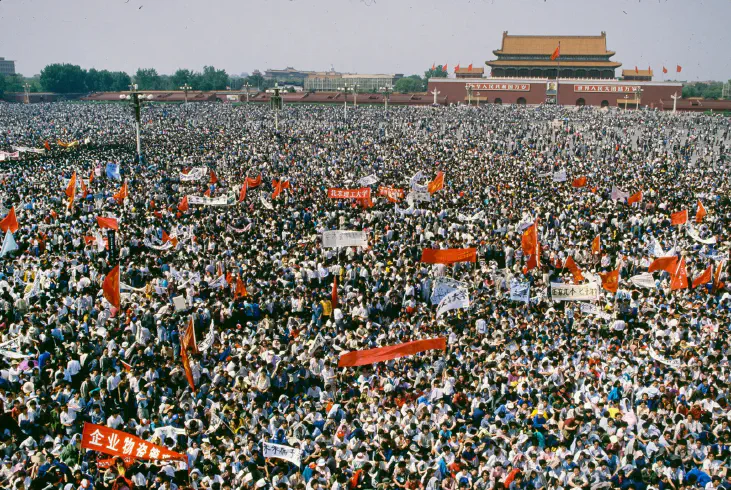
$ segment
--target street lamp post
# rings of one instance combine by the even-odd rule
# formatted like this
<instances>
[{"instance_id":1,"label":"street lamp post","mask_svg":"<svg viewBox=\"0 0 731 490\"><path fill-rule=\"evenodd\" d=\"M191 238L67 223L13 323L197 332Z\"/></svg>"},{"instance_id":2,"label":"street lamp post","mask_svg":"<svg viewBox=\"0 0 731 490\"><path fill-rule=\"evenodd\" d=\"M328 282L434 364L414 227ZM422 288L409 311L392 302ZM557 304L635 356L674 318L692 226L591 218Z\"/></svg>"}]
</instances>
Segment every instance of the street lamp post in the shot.
<instances>
[{"instance_id":1,"label":"street lamp post","mask_svg":"<svg viewBox=\"0 0 731 490\"><path fill-rule=\"evenodd\" d=\"M473 88L471 84L467 84L466 89L468 97L468 106L471 106L471 100L473 92Z\"/></svg>"},{"instance_id":2,"label":"street lamp post","mask_svg":"<svg viewBox=\"0 0 731 490\"><path fill-rule=\"evenodd\" d=\"M357 101L358 85L359 84L355 83L353 88L354 100L354 108L357 108Z\"/></svg>"},{"instance_id":3,"label":"street lamp post","mask_svg":"<svg viewBox=\"0 0 731 490\"><path fill-rule=\"evenodd\" d=\"M247 81L244 85L244 87L246 91L246 102L248 106L249 100L249 89L250 85Z\"/></svg>"},{"instance_id":4,"label":"street lamp post","mask_svg":"<svg viewBox=\"0 0 731 490\"><path fill-rule=\"evenodd\" d=\"M188 102L188 91L192 89L192 87L187 84L189 83L185 83L184 85L180 87L181 88L179 89L184 91L185 103L186 105Z\"/></svg>"},{"instance_id":5,"label":"street lamp post","mask_svg":"<svg viewBox=\"0 0 731 490\"><path fill-rule=\"evenodd\" d=\"M393 90L389 87L384 86L379 89L384 95L384 106L386 113L388 110L388 104L391 92L392 94Z\"/></svg>"},{"instance_id":6,"label":"street lamp post","mask_svg":"<svg viewBox=\"0 0 731 490\"><path fill-rule=\"evenodd\" d=\"M350 87L346 84L344 84L344 86L338 88L338 91L343 93L344 95L344 117L347 121L347 94L350 89Z\"/></svg>"},{"instance_id":7,"label":"street lamp post","mask_svg":"<svg viewBox=\"0 0 731 490\"><path fill-rule=\"evenodd\" d=\"M134 110L135 118L136 142L138 163L141 163L142 159L140 125L141 117L141 108L142 100L152 100L153 96L151 95L145 95L138 91L138 87L137 84L129 85L129 94L120 94L120 99L125 100L129 100Z\"/></svg>"},{"instance_id":8,"label":"street lamp post","mask_svg":"<svg viewBox=\"0 0 731 490\"><path fill-rule=\"evenodd\" d=\"M273 89L274 91L274 96L271 97L271 106L274 111L275 115L275 130L278 131L278 113L282 106L282 99L280 95L280 89L277 81Z\"/></svg>"},{"instance_id":9,"label":"street lamp post","mask_svg":"<svg viewBox=\"0 0 731 490\"><path fill-rule=\"evenodd\" d=\"M628 95L624 95L624 103L625 101L624 105L625 111L627 110L628 100L629 96Z\"/></svg>"},{"instance_id":10,"label":"street lamp post","mask_svg":"<svg viewBox=\"0 0 731 490\"><path fill-rule=\"evenodd\" d=\"M27 82L23 84L24 90L24 102L25 104L29 104L30 103L29 94L30 85Z\"/></svg>"}]
</instances>

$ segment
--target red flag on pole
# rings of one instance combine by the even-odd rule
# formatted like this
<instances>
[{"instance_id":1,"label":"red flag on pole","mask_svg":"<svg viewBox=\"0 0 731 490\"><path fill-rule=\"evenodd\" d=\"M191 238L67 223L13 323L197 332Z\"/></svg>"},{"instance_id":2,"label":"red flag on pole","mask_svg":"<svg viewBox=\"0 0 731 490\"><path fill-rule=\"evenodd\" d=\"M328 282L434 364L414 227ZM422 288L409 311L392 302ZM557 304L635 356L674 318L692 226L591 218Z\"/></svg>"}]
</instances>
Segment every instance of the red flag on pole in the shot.
<instances>
[{"instance_id":1,"label":"red flag on pole","mask_svg":"<svg viewBox=\"0 0 731 490\"><path fill-rule=\"evenodd\" d=\"M667 68L664 65L662 70L664 74L667 74L668 72Z\"/></svg>"},{"instance_id":2,"label":"red flag on pole","mask_svg":"<svg viewBox=\"0 0 731 490\"><path fill-rule=\"evenodd\" d=\"M262 175L260 174L255 178L247 177L246 179L246 183L248 188L253 189L261 185L262 181Z\"/></svg>"},{"instance_id":3,"label":"red flag on pole","mask_svg":"<svg viewBox=\"0 0 731 490\"><path fill-rule=\"evenodd\" d=\"M595 255L600 253L601 249L601 244L600 235L598 235L593 239L591 247L592 253L593 254Z\"/></svg>"},{"instance_id":4,"label":"red flag on pole","mask_svg":"<svg viewBox=\"0 0 731 490\"><path fill-rule=\"evenodd\" d=\"M75 198L76 190L76 182L77 176L76 172L74 172L65 191L65 193L69 199L68 207L66 208L71 209Z\"/></svg>"},{"instance_id":5,"label":"red flag on pole","mask_svg":"<svg viewBox=\"0 0 731 490\"><path fill-rule=\"evenodd\" d=\"M8 213L5 218L0 221L0 228L4 234L9 230L12 234L18 231L19 227L14 207L12 207Z\"/></svg>"},{"instance_id":6,"label":"red flag on pole","mask_svg":"<svg viewBox=\"0 0 731 490\"><path fill-rule=\"evenodd\" d=\"M721 273L725 264L725 261L721 261L717 267L714 274L712 292L715 294L723 285L720 280Z\"/></svg>"},{"instance_id":7,"label":"red flag on pole","mask_svg":"<svg viewBox=\"0 0 731 490\"><path fill-rule=\"evenodd\" d=\"M457 73L459 71L460 67L460 66L458 63L455 67L455 68L454 72Z\"/></svg>"},{"instance_id":8,"label":"red flag on pole","mask_svg":"<svg viewBox=\"0 0 731 490\"><path fill-rule=\"evenodd\" d=\"M685 264L685 259L681 258L676 267L675 272L671 276L671 290L683 289L687 289L688 285L687 272Z\"/></svg>"},{"instance_id":9,"label":"red flag on pole","mask_svg":"<svg viewBox=\"0 0 731 490\"><path fill-rule=\"evenodd\" d=\"M438 171L435 179L429 182L427 188L429 194L432 194L444 188L444 171Z\"/></svg>"},{"instance_id":10,"label":"red flag on pole","mask_svg":"<svg viewBox=\"0 0 731 490\"><path fill-rule=\"evenodd\" d=\"M102 286L104 298L113 306L119 310L121 304L120 285L120 269L118 264L106 275Z\"/></svg>"},{"instance_id":11,"label":"red flag on pole","mask_svg":"<svg viewBox=\"0 0 731 490\"><path fill-rule=\"evenodd\" d=\"M606 290L610 292L616 293L618 289L619 281L619 269L603 274L601 272L599 275L602 281L602 287Z\"/></svg>"},{"instance_id":12,"label":"red flag on pole","mask_svg":"<svg viewBox=\"0 0 731 490\"><path fill-rule=\"evenodd\" d=\"M181 350L180 355L181 359L184 369L187 381L188 381L191 391L196 392L195 386L194 379L190 365L187 351L181 343Z\"/></svg>"},{"instance_id":13,"label":"red flag on pole","mask_svg":"<svg viewBox=\"0 0 731 490\"><path fill-rule=\"evenodd\" d=\"M126 182L124 182L118 193L114 194L114 199L120 204L124 202L124 201L128 196L128 187Z\"/></svg>"},{"instance_id":14,"label":"red flag on pole","mask_svg":"<svg viewBox=\"0 0 731 490\"><path fill-rule=\"evenodd\" d=\"M635 66L635 71L637 75L639 72L638 68L639 67Z\"/></svg>"},{"instance_id":15,"label":"red flag on pole","mask_svg":"<svg viewBox=\"0 0 731 490\"><path fill-rule=\"evenodd\" d=\"M679 73L682 71L682 67L681 65L677 65L676 68L676 72Z\"/></svg>"},{"instance_id":16,"label":"red flag on pole","mask_svg":"<svg viewBox=\"0 0 731 490\"><path fill-rule=\"evenodd\" d=\"M244 201L246 197L247 191L248 186L246 180L242 185L240 192L238 201L241 202L243 202Z\"/></svg>"},{"instance_id":17,"label":"red flag on pole","mask_svg":"<svg viewBox=\"0 0 731 490\"><path fill-rule=\"evenodd\" d=\"M560 43L559 46L557 46L550 58L553 61L559 58L560 56Z\"/></svg>"},{"instance_id":18,"label":"red flag on pole","mask_svg":"<svg viewBox=\"0 0 731 490\"><path fill-rule=\"evenodd\" d=\"M708 283L712 281L713 273L713 266L709 265L707 269L696 278L692 282L692 288L695 289L700 286Z\"/></svg>"},{"instance_id":19,"label":"red flag on pole","mask_svg":"<svg viewBox=\"0 0 731 490\"><path fill-rule=\"evenodd\" d=\"M473 65L471 62L468 67L469 72L472 72L473 70Z\"/></svg>"},{"instance_id":20,"label":"red flag on pole","mask_svg":"<svg viewBox=\"0 0 731 490\"><path fill-rule=\"evenodd\" d=\"M209 184L216 184L218 181L218 179L214 171L212 170L210 170L209 175Z\"/></svg>"},{"instance_id":21,"label":"red flag on pole","mask_svg":"<svg viewBox=\"0 0 731 490\"><path fill-rule=\"evenodd\" d=\"M574 284L579 284L584 278L579 267L578 267L573 258L570 255L566 260L564 266L567 269L572 273L574 280Z\"/></svg>"},{"instance_id":22,"label":"red flag on pole","mask_svg":"<svg viewBox=\"0 0 731 490\"><path fill-rule=\"evenodd\" d=\"M181 201L178 206L178 210L182 212L187 212L189 209L188 198L186 194Z\"/></svg>"},{"instance_id":23,"label":"red flag on pole","mask_svg":"<svg viewBox=\"0 0 731 490\"><path fill-rule=\"evenodd\" d=\"M697 203L697 211L695 219L696 223L701 223L703 219L707 214L707 213L705 209L700 200L698 200Z\"/></svg>"},{"instance_id":24,"label":"red flag on pole","mask_svg":"<svg viewBox=\"0 0 731 490\"><path fill-rule=\"evenodd\" d=\"M118 222L116 218L97 216L97 223L101 229L107 229L118 230Z\"/></svg>"},{"instance_id":25,"label":"red flag on pole","mask_svg":"<svg viewBox=\"0 0 731 490\"><path fill-rule=\"evenodd\" d=\"M670 256L668 257L661 257L654 260L650 265L648 269L649 273L656 271L663 270L672 274L675 270L677 263L678 258L675 256Z\"/></svg>"},{"instance_id":26,"label":"red flag on pole","mask_svg":"<svg viewBox=\"0 0 731 490\"><path fill-rule=\"evenodd\" d=\"M639 191L629 197L627 202L630 206L635 203L641 202L643 196L642 191Z\"/></svg>"},{"instance_id":27,"label":"red flag on pole","mask_svg":"<svg viewBox=\"0 0 731 490\"><path fill-rule=\"evenodd\" d=\"M192 317L190 317L189 322L183 335L181 339L181 349L186 350L190 349L193 354L198 354L199 352L195 335L195 330Z\"/></svg>"},{"instance_id":28,"label":"red flag on pole","mask_svg":"<svg viewBox=\"0 0 731 490\"><path fill-rule=\"evenodd\" d=\"M234 295L234 299L238 299L238 298L247 296L248 293L246 289L245 285L240 276L238 276L236 281L236 285Z\"/></svg>"},{"instance_id":29,"label":"red flag on pole","mask_svg":"<svg viewBox=\"0 0 731 490\"><path fill-rule=\"evenodd\" d=\"M683 211L676 212L671 214L671 224L674 225L681 225L686 223L688 219L688 211L686 210L681 210Z\"/></svg>"},{"instance_id":30,"label":"red flag on pole","mask_svg":"<svg viewBox=\"0 0 731 490\"><path fill-rule=\"evenodd\" d=\"M333 274L333 284L332 288L331 297L332 307L335 308L338 306L337 282L337 275Z\"/></svg>"},{"instance_id":31,"label":"red flag on pole","mask_svg":"<svg viewBox=\"0 0 731 490\"><path fill-rule=\"evenodd\" d=\"M446 64L444 64L442 68L442 70L446 73L448 73L448 65Z\"/></svg>"}]
</instances>

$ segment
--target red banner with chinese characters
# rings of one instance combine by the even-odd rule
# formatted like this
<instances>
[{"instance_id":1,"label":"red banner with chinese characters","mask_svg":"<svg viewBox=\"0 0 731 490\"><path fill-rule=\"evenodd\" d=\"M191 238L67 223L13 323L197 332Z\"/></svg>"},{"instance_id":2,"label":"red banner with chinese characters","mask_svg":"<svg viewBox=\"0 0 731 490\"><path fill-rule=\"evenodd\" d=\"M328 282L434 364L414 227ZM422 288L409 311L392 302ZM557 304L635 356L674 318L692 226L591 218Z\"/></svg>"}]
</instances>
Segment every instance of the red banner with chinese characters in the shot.
<instances>
[{"instance_id":1,"label":"red banner with chinese characters","mask_svg":"<svg viewBox=\"0 0 731 490\"><path fill-rule=\"evenodd\" d=\"M386 197L391 200L398 199L402 199L405 197L405 193L404 189L384 186L379 186L378 191L379 195Z\"/></svg>"},{"instance_id":2,"label":"red banner with chinese characters","mask_svg":"<svg viewBox=\"0 0 731 490\"><path fill-rule=\"evenodd\" d=\"M89 423L84 423L81 448L88 449L123 458L128 457L145 460L177 460L187 463L187 455L171 451L162 446L156 445L125 432L112 429L108 427Z\"/></svg>"},{"instance_id":3,"label":"red banner with chinese characters","mask_svg":"<svg viewBox=\"0 0 731 490\"><path fill-rule=\"evenodd\" d=\"M109 458L107 459L97 460L96 465L98 469L105 469L114 466L116 458ZM133 464L135 460L129 457L124 457L123 462L125 468L129 468Z\"/></svg>"},{"instance_id":4,"label":"red banner with chinese characters","mask_svg":"<svg viewBox=\"0 0 731 490\"><path fill-rule=\"evenodd\" d=\"M328 197L332 199L371 199L371 188L367 187L357 189L350 189L328 188Z\"/></svg>"}]
</instances>

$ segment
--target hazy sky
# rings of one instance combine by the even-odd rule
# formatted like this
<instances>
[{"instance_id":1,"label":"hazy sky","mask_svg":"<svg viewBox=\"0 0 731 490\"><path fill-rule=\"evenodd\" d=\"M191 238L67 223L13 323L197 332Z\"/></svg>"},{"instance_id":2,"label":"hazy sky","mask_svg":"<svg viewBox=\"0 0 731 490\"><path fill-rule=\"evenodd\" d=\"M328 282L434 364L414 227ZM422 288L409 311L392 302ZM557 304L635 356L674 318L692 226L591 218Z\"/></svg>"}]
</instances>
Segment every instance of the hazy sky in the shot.
<instances>
[{"instance_id":1,"label":"hazy sky","mask_svg":"<svg viewBox=\"0 0 731 490\"><path fill-rule=\"evenodd\" d=\"M16 70L25 75L37 74L49 62L69 62L88 68L123 70L131 74L139 67L154 67L161 73L171 73L179 67L201 70L206 63L235 74L256 69L294 67L305 70L326 70L332 65L339 71L370 73L421 73L434 63L483 65L486 60L493 59L492 50L499 48L504 29L513 34L597 34L607 31L609 49L617 52L614 58L628 68L652 66L659 80L663 64L674 74L675 64L683 65L681 80L731 79L731 0L321 0L0 0L0 56L17 61Z\"/></svg>"}]
</instances>

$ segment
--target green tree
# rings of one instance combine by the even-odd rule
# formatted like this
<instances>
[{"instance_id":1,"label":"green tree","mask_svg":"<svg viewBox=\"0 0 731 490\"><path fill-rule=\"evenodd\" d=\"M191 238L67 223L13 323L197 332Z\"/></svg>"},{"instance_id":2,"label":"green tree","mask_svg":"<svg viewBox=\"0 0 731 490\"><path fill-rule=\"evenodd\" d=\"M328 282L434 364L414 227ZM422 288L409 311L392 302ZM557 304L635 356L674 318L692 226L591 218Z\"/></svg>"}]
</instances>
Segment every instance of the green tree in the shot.
<instances>
[{"instance_id":1,"label":"green tree","mask_svg":"<svg viewBox=\"0 0 731 490\"><path fill-rule=\"evenodd\" d=\"M261 89L265 88L265 80L262 75L258 74L253 74L255 75L250 75L247 79L247 81L251 87L255 87Z\"/></svg>"},{"instance_id":2,"label":"green tree","mask_svg":"<svg viewBox=\"0 0 731 490\"><path fill-rule=\"evenodd\" d=\"M50 92L65 93L78 93L86 91L86 71L77 65L55 63L48 65L41 71L40 78L40 82L43 89Z\"/></svg>"},{"instance_id":3,"label":"green tree","mask_svg":"<svg viewBox=\"0 0 731 490\"><path fill-rule=\"evenodd\" d=\"M162 89L162 81L160 76L154 68L143 69L141 68L137 70L134 79L140 90L158 90Z\"/></svg>"},{"instance_id":4,"label":"green tree","mask_svg":"<svg viewBox=\"0 0 731 490\"><path fill-rule=\"evenodd\" d=\"M174 86L174 90L179 90L179 87L183 86L186 84L193 85L194 74L191 70L185 69L179 69L170 77L172 85ZM198 87L193 86L193 90Z\"/></svg>"},{"instance_id":5,"label":"green tree","mask_svg":"<svg viewBox=\"0 0 731 490\"><path fill-rule=\"evenodd\" d=\"M406 93L422 92L424 89L425 84L423 79L418 75L411 75L411 76L400 79L396 81L394 88L395 92Z\"/></svg>"},{"instance_id":6,"label":"green tree","mask_svg":"<svg viewBox=\"0 0 731 490\"><path fill-rule=\"evenodd\" d=\"M198 74L197 78L200 86L199 90L204 90L208 91L213 90L225 90L228 82L228 75L225 70L217 70L212 66L204 66L203 74Z\"/></svg>"},{"instance_id":7,"label":"green tree","mask_svg":"<svg viewBox=\"0 0 731 490\"><path fill-rule=\"evenodd\" d=\"M111 91L124 91L128 90L132 82L131 77L125 72L119 71L111 72L111 83L108 90Z\"/></svg>"},{"instance_id":8,"label":"green tree","mask_svg":"<svg viewBox=\"0 0 731 490\"><path fill-rule=\"evenodd\" d=\"M723 82L695 82L684 85L682 92L683 97L701 97L707 99L718 99L722 97Z\"/></svg>"},{"instance_id":9,"label":"green tree","mask_svg":"<svg viewBox=\"0 0 731 490\"><path fill-rule=\"evenodd\" d=\"M0 75L0 96L1 98L6 89L7 85L6 77L4 75Z\"/></svg>"},{"instance_id":10,"label":"green tree","mask_svg":"<svg viewBox=\"0 0 731 490\"><path fill-rule=\"evenodd\" d=\"M438 65L434 69L426 70L424 76L426 82L431 78L447 78L449 73L445 70L443 65Z\"/></svg>"}]
</instances>

